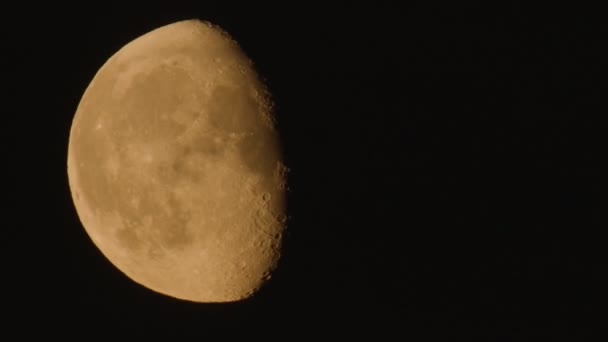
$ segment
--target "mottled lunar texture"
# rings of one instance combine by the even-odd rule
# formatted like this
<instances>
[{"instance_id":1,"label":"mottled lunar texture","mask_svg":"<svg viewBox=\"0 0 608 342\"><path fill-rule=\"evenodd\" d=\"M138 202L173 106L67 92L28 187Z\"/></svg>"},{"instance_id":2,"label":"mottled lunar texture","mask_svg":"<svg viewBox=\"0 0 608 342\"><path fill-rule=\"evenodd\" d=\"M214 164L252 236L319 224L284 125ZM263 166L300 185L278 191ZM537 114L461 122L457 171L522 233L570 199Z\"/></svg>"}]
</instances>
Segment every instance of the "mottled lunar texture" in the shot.
<instances>
[{"instance_id":1,"label":"mottled lunar texture","mask_svg":"<svg viewBox=\"0 0 608 342\"><path fill-rule=\"evenodd\" d=\"M285 212L285 168L282 162L280 145L272 114L269 95L243 51L224 31L208 23L190 20L168 25L147 33L123 47L102 66L84 93L72 123L68 152L68 176L72 195L79 218L94 243L115 266L136 282L154 291L185 300L200 302L228 302L246 298L260 288L278 262Z\"/></svg>"}]
</instances>

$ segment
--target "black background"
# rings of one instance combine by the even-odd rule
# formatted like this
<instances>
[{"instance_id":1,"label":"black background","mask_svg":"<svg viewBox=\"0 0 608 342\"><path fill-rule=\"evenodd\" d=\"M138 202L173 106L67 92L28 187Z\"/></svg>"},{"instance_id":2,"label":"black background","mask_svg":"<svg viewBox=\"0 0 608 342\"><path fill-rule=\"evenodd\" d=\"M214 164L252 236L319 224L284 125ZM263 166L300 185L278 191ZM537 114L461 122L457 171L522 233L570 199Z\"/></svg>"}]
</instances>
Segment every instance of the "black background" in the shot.
<instances>
[{"instance_id":1,"label":"black background","mask_svg":"<svg viewBox=\"0 0 608 342\"><path fill-rule=\"evenodd\" d=\"M566 336L580 341L597 334L606 287L605 242L601 237L605 222L602 139L606 131L605 111L599 109L606 78L604 20L595 20L592 9L533 8L512 2L501 6L427 3L312 5L195 1L130 7L110 2L53 5L20 4L2 12L2 145L5 201L1 252L4 328L20 327L22 333L70 334L83 331L85 335L126 331L143 336L208 336L211 331L255 337L292 337L329 330L349 335L364 330L395 333L400 340L421 333L497 341L525 341L541 336ZM162 25L189 18L208 20L228 31L251 58L273 94L289 172L289 223L281 262L270 283L250 300L228 304L194 304L159 295L132 282L104 258L83 230L71 200L65 171L70 123L86 86L106 59L131 40Z\"/></svg>"}]
</instances>

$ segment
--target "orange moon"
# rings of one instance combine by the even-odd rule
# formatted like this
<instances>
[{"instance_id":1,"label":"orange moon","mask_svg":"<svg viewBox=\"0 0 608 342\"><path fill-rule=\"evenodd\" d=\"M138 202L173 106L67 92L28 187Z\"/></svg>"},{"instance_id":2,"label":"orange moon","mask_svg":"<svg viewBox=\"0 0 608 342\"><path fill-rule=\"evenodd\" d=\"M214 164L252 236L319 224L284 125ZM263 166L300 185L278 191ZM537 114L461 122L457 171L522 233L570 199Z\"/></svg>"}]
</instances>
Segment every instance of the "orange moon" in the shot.
<instances>
[{"instance_id":1,"label":"orange moon","mask_svg":"<svg viewBox=\"0 0 608 342\"><path fill-rule=\"evenodd\" d=\"M279 259L286 212L285 193L286 170L272 108L271 97L242 49L226 32L207 22L187 20L160 27L130 42L109 58L93 78L83 95L73 119L69 138L67 171L72 198L81 223L93 242L111 263L131 279L149 289L172 297L195 302L230 302L244 299L255 293L271 275Z\"/></svg>"}]
</instances>

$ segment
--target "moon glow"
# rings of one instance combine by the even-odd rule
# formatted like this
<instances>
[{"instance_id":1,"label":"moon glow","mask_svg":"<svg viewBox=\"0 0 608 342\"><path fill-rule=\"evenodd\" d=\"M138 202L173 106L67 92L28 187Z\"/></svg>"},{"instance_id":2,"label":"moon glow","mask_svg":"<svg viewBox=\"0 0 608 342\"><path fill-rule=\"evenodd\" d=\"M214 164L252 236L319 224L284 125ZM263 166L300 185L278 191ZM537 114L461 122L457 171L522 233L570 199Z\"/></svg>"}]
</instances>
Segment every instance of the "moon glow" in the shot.
<instances>
[{"instance_id":1,"label":"moon glow","mask_svg":"<svg viewBox=\"0 0 608 342\"><path fill-rule=\"evenodd\" d=\"M279 138L273 115L270 96L244 52L224 31L206 22L188 20L161 27L130 42L113 55L98 71L82 96L71 126L68 150L67 170L71 194L80 220L93 242L112 264L134 281L154 291L177 298L197 302L231 302L249 297L262 286L276 266L281 246L281 235L285 226L285 172Z\"/></svg>"}]
</instances>

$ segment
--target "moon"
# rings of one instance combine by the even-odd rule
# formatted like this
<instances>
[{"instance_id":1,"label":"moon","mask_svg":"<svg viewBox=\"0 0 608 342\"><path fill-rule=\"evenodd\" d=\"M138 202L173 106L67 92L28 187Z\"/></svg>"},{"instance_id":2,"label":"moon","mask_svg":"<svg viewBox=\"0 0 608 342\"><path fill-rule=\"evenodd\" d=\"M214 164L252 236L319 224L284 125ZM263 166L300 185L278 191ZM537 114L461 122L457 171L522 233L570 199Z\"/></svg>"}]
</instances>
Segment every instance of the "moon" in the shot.
<instances>
[{"instance_id":1,"label":"moon","mask_svg":"<svg viewBox=\"0 0 608 342\"><path fill-rule=\"evenodd\" d=\"M179 299L196 302L232 302L250 297L262 287L276 268L279 259L286 215L285 187L287 167L283 164L282 151L270 95L245 53L227 33L213 24L196 20L186 20L164 26L143 35L124 46L101 67L84 92L73 119L69 138L67 171L72 198L80 221L93 242L109 261L132 280L153 291Z\"/></svg>"}]
</instances>

